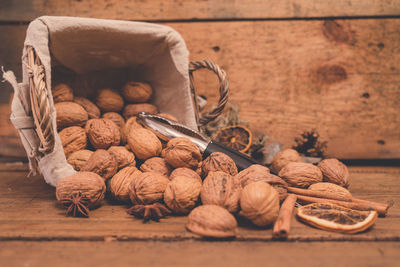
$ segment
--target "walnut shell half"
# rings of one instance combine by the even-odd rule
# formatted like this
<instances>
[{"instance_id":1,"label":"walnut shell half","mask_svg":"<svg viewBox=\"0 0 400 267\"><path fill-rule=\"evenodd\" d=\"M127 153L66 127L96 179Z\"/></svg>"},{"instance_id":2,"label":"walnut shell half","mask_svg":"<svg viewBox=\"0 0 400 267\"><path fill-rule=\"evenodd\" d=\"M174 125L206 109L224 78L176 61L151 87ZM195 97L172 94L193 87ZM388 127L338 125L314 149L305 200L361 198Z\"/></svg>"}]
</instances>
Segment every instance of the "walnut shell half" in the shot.
<instances>
[{"instance_id":1,"label":"walnut shell half","mask_svg":"<svg viewBox=\"0 0 400 267\"><path fill-rule=\"evenodd\" d=\"M199 235L209 237L220 238L235 237L237 230L237 224L236 220L232 214L225 209L219 206L215 205L202 205L192 210L188 217L188 221L186 225L187 229L192 232Z\"/></svg>"},{"instance_id":2,"label":"walnut shell half","mask_svg":"<svg viewBox=\"0 0 400 267\"><path fill-rule=\"evenodd\" d=\"M104 181L100 176L95 173L91 172L78 172L75 174L64 178L58 182L56 189L56 197L59 202L62 200L70 197L74 194L80 193L84 197L88 199L87 208L91 209L99 205L104 198L106 187Z\"/></svg>"}]
</instances>

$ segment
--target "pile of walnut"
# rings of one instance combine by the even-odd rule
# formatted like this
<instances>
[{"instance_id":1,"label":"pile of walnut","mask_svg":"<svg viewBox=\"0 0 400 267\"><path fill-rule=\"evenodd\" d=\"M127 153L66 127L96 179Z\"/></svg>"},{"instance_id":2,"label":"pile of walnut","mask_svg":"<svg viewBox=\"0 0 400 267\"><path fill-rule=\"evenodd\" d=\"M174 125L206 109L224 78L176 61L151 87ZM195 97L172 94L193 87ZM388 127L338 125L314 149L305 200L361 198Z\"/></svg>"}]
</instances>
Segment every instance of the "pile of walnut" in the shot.
<instances>
[{"instance_id":1,"label":"pile of walnut","mask_svg":"<svg viewBox=\"0 0 400 267\"><path fill-rule=\"evenodd\" d=\"M237 218L243 217L260 227L268 226L276 222L281 204L288 194L288 188L293 187L307 188L312 185L316 190L327 191L337 191L335 185L348 186L348 172L346 166L334 159L323 160L318 166L307 163L302 163L299 154L293 150L284 150L276 156L272 164L272 169L278 176L271 173L268 167L257 165L253 165L239 173L234 161L225 154L217 152L203 160L198 147L187 138L175 138L165 142L159 139L153 132L142 127L136 120L135 115L142 111L157 114L157 107L146 102L151 98L152 90L148 83L128 82L119 93L110 89L100 89L94 102L81 97L74 97L71 89L66 84L60 84L53 89L59 134L68 162L79 172L61 180L57 186L56 193L57 199L67 210L68 215L89 217L89 210L98 207L106 195L113 201L133 205L126 211L135 217L157 221L166 215L188 215L187 229L200 235L212 237L231 237L237 234ZM174 120L173 116L160 114ZM124 106L124 102L134 103Z\"/></svg>"}]
</instances>

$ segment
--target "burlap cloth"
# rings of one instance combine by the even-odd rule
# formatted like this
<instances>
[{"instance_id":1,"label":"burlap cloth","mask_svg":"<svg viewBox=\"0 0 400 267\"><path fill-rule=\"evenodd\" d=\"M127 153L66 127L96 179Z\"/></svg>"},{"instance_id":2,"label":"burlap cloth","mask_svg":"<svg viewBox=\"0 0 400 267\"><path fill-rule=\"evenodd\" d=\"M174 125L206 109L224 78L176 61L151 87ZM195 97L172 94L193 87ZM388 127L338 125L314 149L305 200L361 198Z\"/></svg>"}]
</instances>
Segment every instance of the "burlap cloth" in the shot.
<instances>
[{"instance_id":1,"label":"burlap cloth","mask_svg":"<svg viewBox=\"0 0 400 267\"><path fill-rule=\"evenodd\" d=\"M103 70L112 69L125 69L127 74L139 71L141 79L150 82L154 90L154 96L152 102L163 112L172 114L189 127L196 128L196 122L188 72L188 51L184 41L180 35L170 27L147 23L83 18L42 16L31 22L28 28L23 51L23 60L26 56L28 46L32 47L41 61L44 68L45 79L47 87L47 97L50 104L50 116L55 134L54 138L55 143L53 151L45 154L39 150L39 139L33 122L29 92L29 75L33 72L23 63L23 82L18 84L13 73L9 70L3 74L3 78L11 84L15 92L12 105L11 121L18 130L29 159L31 172L35 174L40 170L46 182L55 187L59 180L76 172L67 162L56 128L56 116L50 88L52 83L52 66L63 66L73 71L76 76L95 75Z\"/></svg>"}]
</instances>

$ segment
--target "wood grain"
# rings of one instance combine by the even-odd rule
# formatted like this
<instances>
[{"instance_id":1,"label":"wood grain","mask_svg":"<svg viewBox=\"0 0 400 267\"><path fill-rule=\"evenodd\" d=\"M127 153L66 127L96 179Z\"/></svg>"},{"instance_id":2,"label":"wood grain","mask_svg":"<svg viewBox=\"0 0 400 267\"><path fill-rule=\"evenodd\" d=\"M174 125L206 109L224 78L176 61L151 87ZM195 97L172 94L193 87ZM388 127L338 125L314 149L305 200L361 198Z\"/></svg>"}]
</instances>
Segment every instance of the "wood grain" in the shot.
<instances>
[{"instance_id":1,"label":"wood grain","mask_svg":"<svg viewBox=\"0 0 400 267\"><path fill-rule=\"evenodd\" d=\"M52 266L145 266L227 266L231 267L240 266L305 266L309 267L316 266L350 266L354 267L365 266L397 266L400 259L399 251L400 247L399 242L302 242L168 242L56 242L0 242L0 266L29 266L33 267Z\"/></svg>"},{"instance_id":2,"label":"wood grain","mask_svg":"<svg viewBox=\"0 0 400 267\"><path fill-rule=\"evenodd\" d=\"M273 140L279 140L286 148L294 145L294 138L304 131L314 128L321 134L321 140L328 141L328 156L350 159L400 158L400 88L400 55L398 48L400 37L398 31L400 19L361 19L354 20L269 21L230 22L167 23L182 34L191 53L190 60L210 59L222 66L227 72L231 87L230 102L238 104L241 110L241 117L248 121L253 131L265 133ZM6 69L16 70L19 77L21 49L26 26L0 26L0 43L6 44L0 47L0 65L6 64ZM217 98L216 79L213 75L201 73L195 75L198 92L207 96L211 103ZM10 89L8 85L0 84L0 92ZM0 101L7 101L4 94Z\"/></svg>"},{"instance_id":3,"label":"wood grain","mask_svg":"<svg viewBox=\"0 0 400 267\"><path fill-rule=\"evenodd\" d=\"M65 217L65 210L56 204L54 188L45 184L42 177L36 177L26 178L26 172L0 172L0 234L0 241L10 241L15 240L24 241L43 241L50 240L61 241L65 240L76 241L101 241L109 239L124 241L149 240L171 241L200 240L198 236L186 231L185 226L187 218L183 216L169 217L158 222L145 223L126 214L126 207L107 203L91 212L91 218L75 218ZM322 231L307 226L294 219L288 240L297 241L320 241L324 240L337 241L400 241L400 226L397 222L400 218L400 207L396 205L390 209L386 218L379 218L371 230L357 235L347 235ZM400 188L398 181L400 177L399 167L394 173L391 168L381 169L378 173L370 172L363 172L358 169L354 173L350 167L351 179L350 190L355 197L380 202L394 201L399 204L400 198L399 194ZM272 229L258 229L241 222L237 240L246 241L272 241Z\"/></svg>"},{"instance_id":4,"label":"wood grain","mask_svg":"<svg viewBox=\"0 0 400 267\"><path fill-rule=\"evenodd\" d=\"M222 0L182 0L174 1L152 0L133 0L129 1L105 0L64 1L54 0L9 0L2 4L0 11L0 21L29 21L41 15L53 15L91 17L113 19L154 21L167 20L190 20L231 19L254 19L277 18L304 18L358 16L382 16L399 15L400 9L400 1L392 0L381 1L377 0L367 0L363 1L357 0L322 1L314 0L287 0L283 1L263 0L232 1Z\"/></svg>"}]
</instances>

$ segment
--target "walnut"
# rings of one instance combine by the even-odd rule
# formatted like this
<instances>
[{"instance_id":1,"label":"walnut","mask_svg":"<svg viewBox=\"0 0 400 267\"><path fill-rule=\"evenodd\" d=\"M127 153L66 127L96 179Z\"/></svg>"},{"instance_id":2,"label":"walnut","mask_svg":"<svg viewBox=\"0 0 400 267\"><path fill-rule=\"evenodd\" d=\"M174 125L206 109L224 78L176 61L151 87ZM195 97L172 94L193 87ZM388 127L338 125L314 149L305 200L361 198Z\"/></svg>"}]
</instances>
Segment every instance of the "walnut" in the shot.
<instances>
[{"instance_id":1,"label":"walnut","mask_svg":"<svg viewBox=\"0 0 400 267\"><path fill-rule=\"evenodd\" d=\"M160 157L153 157L148 159L140 166L140 170L144 172L153 171L161 174L167 177L169 176L171 172L171 168L165 160L166 159L164 159Z\"/></svg>"},{"instance_id":2,"label":"walnut","mask_svg":"<svg viewBox=\"0 0 400 267\"><path fill-rule=\"evenodd\" d=\"M97 149L91 156L86 163L81 169L81 171L86 171L93 172L99 175L105 180L106 180L112 177L117 171L117 163L114 157L108 151L101 149Z\"/></svg>"},{"instance_id":3,"label":"walnut","mask_svg":"<svg viewBox=\"0 0 400 267\"><path fill-rule=\"evenodd\" d=\"M86 122L88 119L88 114L84 108L78 104L73 102L59 102L54 105L56 112L56 119L57 127L59 130L66 127L73 126L84 126Z\"/></svg>"},{"instance_id":4,"label":"walnut","mask_svg":"<svg viewBox=\"0 0 400 267\"><path fill-rule=\"evenodd\" d=\"M169 182L164 193L164 201L168 207L172 211L177 214L186 214L190 212L194 208L197 203L200 193L201 187L202 187L200 182L196 180L186 176L177 176L173 180Z\"/></svg>"},{"instance_id":5,"label":"walnut","mask_svg":"<svg viewBox=\"0 0 400 267\"><path fill-rule=\"evenodd\" d=\"M169 179L172 180L176 177L179 176L185 176L196 180L202 183L202 180L200 176L193 170L188 168L182 167L181 168L177 168L170 173Z\"/></svg>"},{"instance_id":6,"label":"walnut","mask_svg":"<svg viewBox=\"0 0 400 267\"><path fill-rule=\"evenodd\" d=\"M346 197L347 198L351 198L352 196L350 192L346 189L339 185L327 182L319 182L321 183L317 183L310 185L308 189L315 191L326 192L334 194L338 196Z\"/></svg>"},{"instance_id":7,"label":"walnut","mask_svg":"<svg viewBox=\"0 0 400 267\"><path fill-rule=\"evenodd\" d=\"M81 150L86 148L87 144L87 139L86 134L84 129L78 126L73 126L65 128L59 132L59 136L66 156L67 157L72 153L78 150Z\"/></svg>"},{"instance_id":8,"label":"walnut","mask_svg":"<svg viewBox=\"0 0 400 267\"><path fill-rule=\"evenodd\" d=\"M218 171L214 172L210 172L204 181L203 186L201 192L201 200L204 205L211 204L218 205L225 208L230 212L234 213L238 211L239 207L239 201L241 189L240 184L236 181L234 177L222 171Z\"/></svg>"},{"instance_id":9,"label":"walnut","mask_svg":"<svg viewBox=\"0 0 400 267\"><path fill-rule=\"evenodd\" d=\"M142 103L146 102L151 99L152 93L152 89L150 85L150 84L142 82L128 81L122 88L122 94L124 97L128 102L133 102Z\"/></svg>"},{"instance_id":10,"label":"walnut","mask_svg":"<svg viewBox=\"0 0 400 267\"><path fill-rule=\"evenodd\" d=\"M279 173L279 176L284 180L290 185L295 187L306 188L312 184L318 182L322 182L322 174L319 168L309 163L295 162L291 162L284 166Z\"/></svg>"},{"instance_id":11,"label":"walnut","mask_svg":"<svg viewBox=\"0 0 400 267\"><path fill-rule=\"evenodd\" d=\"M74 102L80 105L87 111L89 120L90 119L99 118L100 116L100 110L93 102L86 98L82 97L75 97L74 100Z\"/></svg>"},{"instance_id":12,"label":"walnut","mask_svg":"<svg viewBox=\"0 0 400 267\"><path fill-rule=\"evenodd\" d=\"M133 152L137 158L144 160L153 157L157 156L161 153L162 145L160 141L157 137L152 131L142 128L138 128L133 131L130 131L127 137L128 144Z\"/></svg>"},{"instance_id":13,"label":"walnut","mask_svg":"<svg viewBox=\"0 0 400 267\"><path fill-rule=\"evenodd\" d=\"M276 219L278 215L280 206L279 205L279 195L277 191L271 186L267 183L261 182L255 182L249 184L243 188L240 198L240 204L241 210L239 214L252 221L256 225L262 227L272 224Z\"/></svg>"},{"instance_id":14,"label":"walnut","mask_svg":"<svg viewBox=\"0 0 400 267\"><path fill-rule=\"evenodd\" d=\"M142 125L137 122L137 118L138 117L134 116L126 120L124 127L121 128L121 139L123 143L127 143L127 137L130 132L137 128L144 128Z\"/></svg>"},{"instance_id":15,"label":"walnut","mask_svg":"<svg viewBox=\"0 0 400 267\"><path fill-rule=\"evenodd\" d=\"M74 97L72 88L66 84L62 83L60 83L53 87L52 90L53 102L55 103L67 101L72 101Z\"/></svg>"},{"instance_id":16,"label":"walnut","mask_svg":"<svg viewBox=\"0 0 400 267\"><path fill-rule=\"evenodd\" d=\"M119 93L109 88L103 88L105 89L101 89L97 92L96 101L95 101L98 107L104 112L117 112L121 111L124 105L124 103L123 99Z\"/></svg>"},{"instance_id":17,"label":"walnut","mask_svg":"<svg viewBox=\"0 0 400 267\"><path fill-rule=\"evenodd\" d=\"M118 113L114 112L107 112L102 115L102 118L109 119L115 123L120 128L125 126L125 121L123 117Z\"/></svg>"},{"instance_id":18,"label":"walnut","mask_svg":"<svg viewBox=\"0 0 400 267\"><path fill-rule=\"evenodd\" d=\"M123 111L123 116L127 119L133 116L135 116L141 112L145 112L151 114L157 114L158 112L158 111L157 107L151 104L147 103L143 103L141 104L130 104L126 105Z\"/></svg>"},{"instance_id":19,"label":"walnut","mask_svg":"<svg viewBox=\"0 0 400 267\"><path fill-rule=\"evenodd\" d=\"M125 147L121 146L111 146L108 150L109 153L114 156L115 159L117 163L118 169L121 169L130 166L135 166L136 164L135 157L133 153L128 151Z\"/></svg>"},{"instance_id":20,"label":"walnut","mask_svg":"<svg viewBox=\"0 0 400 267\"><path fill-rule=\"evenodd\" d=\"M67 161L76 171L80 171L81 168L85 165L87 161L93 153L93 151L87 150L83 149L85 150L79 150L74 152L70 154L67 160Z\"/></svg>"},{"instance_id":21,"label":"walnut","mask_svg":"<svg viewBox=\"0 0 400 267\"><path fill-rule=\"evenodd\" d=\"M178 119L174 116L170 114L166 113L159 113L156 115L167 119L168 119L172 121L178 122Z\"/></svg>"},{"instance_id":22,"label":"walnut","mask_svg":"<svg viewBox=\"0 0 400 267\"><path fill-rule=\"evenodd\" d=\"M168 163L175 168L181 167L185 167L193 169L197 168L202 156L198 147L192 142L188 139L184 137L177 137L179 138L174 138L169 141L165 149L165 158Z\"/></svg>"},{"instance_id":23,"label":"walnut","mask_svg":"<svg viewBox=\"0 0 400 267\"><path fill-rule=\"evenodd\" d=\"M118 201L126 203L130 203L129 191L129 187L137 175L138 175L142 172L135 167L129 166L131 167L126 167L122 169L118 172L110 179L109 184L109 188L112 199Z\"/></svg>"},{"instance_id":24,"label":"walnut","mask_svg":"<svg viewBox=\"0 0 400 267\"><path fill-rule=\"evenodd\" d=\"M292 149L285 149L277 154L274 158L272 162L271 168L275 173L279 173L280 170L290 162L301 162L302 160L299 154L296 150Z\"/></svg>"},{"instance_id":25,"label":"walnut","mask_svg":"<svg viewBox=\"0 0 400 267\"><path fill-rule=\"evenodd\" d=\"M158 173L154 172L143 172L145 173L138 174L130 185L129 188L129 194L131 201L134 205L143 204L151 204L159 201L163 199L163 195L165 191L166 187L169 182L168 178Z\"/></svg>"},{"instance_id":26,"label":"walnut","mask_svg":"<svg viewBox=\"0 0 400 267\"><path fill-rule=\"evenodd\" d=\"M326 159L321 161L318 165L318 166L321 171L323 175L323 180L326 182L337 184L344 187L348 187L349 185L349 173L347 167L342 163L336 159L332 158L330 159Z\"/></svg>"},{"instance_id":27,"label":"walnut","mask_svg":"<svg viewBox=\"0 0 400 267\"><path fill-rule=\"evenodd\" d=\"M202 177L206 177L210 171L222 171L227 173L231 175L236 175L238 172L235 162L228 156L226 154L219 152L214 152L209 155L202 163Z\"/></svg>"},{"instance_id":28,"label":"walnut","mask_svg":"<svg viewBox=\"0 0 400 267\"><path fill-rule=\"evenodd\" d=\"M220 238L235 237L237 230L237 224L236 220L233 215L223 208L219 206L215 205L202 205L192 210L188 217L188 221L186 225L187 229L192 232L199 235L209 237Z\"/></svg>"},{"instance_id":29,"label":"walnut","mask_svg":"<svg viewBox=\"0 0 400 267\"><path fill-rule=\"evenodd\" d=\"M64 178L59 181L56 188L56 199L60 202L64 199L72 197L72 195L80 193L84 197L88 200L86 204L89 209L99 206L101 202L104 198L106 187L104 181L100 176L95 173L91 172L78 172L70 176Z\"/></svg>"},{"instance_id":30,"label":"walnut","mask_svg":"<svg viewBox=\"0 0 400 267\"><path fill-rule=\"evenodd\" d=\"M85 129L89 140L92 145L95 149L106 149L111 146L120 145L120 132L118 127L115 123L108 119L90 119L86 124Z\"/></svg>"},{"instance_id":31,"label":"walnut","mask_svg":"<svg viewBox=\"0 0 400 267\"><path fill-rule=\"evenodd\" d=\"M235 178L238 180L242 188L243 188L250 183L260 181L269 183L272 186L278 191L280 201L282 201L286 198L287 194L287 190L288 184L284 180L277 176L270 173L268 168L262 165L254 164L238 173Z\"/></svg>"}]
</instances>

